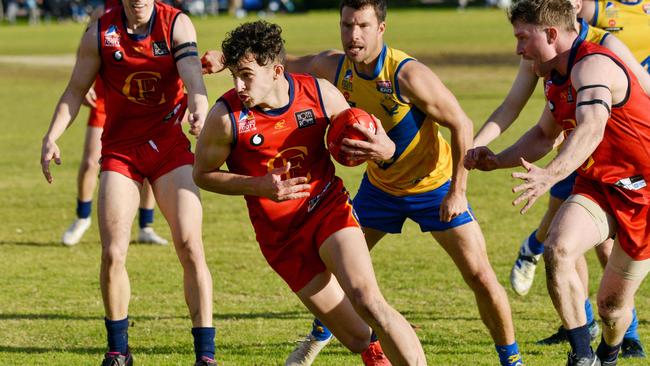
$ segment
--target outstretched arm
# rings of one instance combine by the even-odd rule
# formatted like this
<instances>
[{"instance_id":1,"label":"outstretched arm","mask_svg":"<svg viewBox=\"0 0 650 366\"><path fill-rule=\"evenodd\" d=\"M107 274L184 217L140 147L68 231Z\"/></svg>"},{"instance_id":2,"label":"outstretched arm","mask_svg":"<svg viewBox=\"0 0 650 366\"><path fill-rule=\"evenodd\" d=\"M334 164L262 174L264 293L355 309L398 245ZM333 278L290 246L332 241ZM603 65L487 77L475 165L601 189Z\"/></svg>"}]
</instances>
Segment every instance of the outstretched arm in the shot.
<instances>
[{"instance_id":1,"label":"outstretched arm","mask_svg":"<svg viewBox=\"0 0 650 366\"><path fill-rule=\"evenodd\" d=\"M334 84L337 68L343 54L341 51L329 50L317 54L301 56L286 54L284 65L287 72L296 73L309 73L319 78L323 78ZM210 50L205 53L201 59L203 73L208 74L220 72L225 68L222 51Z\"/></svg>"},{"instance_id":2,"label":"outstretched arm","mask_svg":"<svg viewBox=\"0 0 650 366\"><path fill-rule=\"evenodd\" d=\"M330 83L334 83L339 62L344 55L341 51L333 50L327 50L318 54L302 56L288 55L286 56L285 63L286 71L294 73L310 73L320 78L327 79Z\"/></svg>"},{"instance_id":3,"label":"outstretched arm","mask_svg":"<svg viewBox=\"0 0 650 366\"><path fill-rule=\"evenodd\" d=\"M55 160L56 164L60 164L60 152L56 142L76 116L87 92L94 80L99 70L101 63L97 45L97 22L90 25L81 40L77 55L77 59L69 82L56 107L49 128L42 141L41 161L42 171L47 181L51 183L53 179L49 168L51 160Z\"/></svg>"},{"instance_id":4,"label":"outstretched arm","mask_svg":"<svg viewBox=\"0 0 650 366\"><path fill-rule=\"evenodd\" d=\"M486 171L490 171L496 169L510 168L520 165L522 159L533 162L538 160L550 152L554 148L554 143L561 134L562 130L560 126L556 123L548 107L545 108L536 125L530 129L515 143L498 154L494 154L490 149L484 146L479 146L469 150L465 158L465 167L468 169L476 169Z\"/></svg>"},{"instance_id":5,"label":"outstretched arm","mask_svg":"<svg viewBox=\"0 0 650 366\"><path fill-rule=\"evenodd\" d=\"M522 57L519 67L517 75L508 94L504 100L490 116L481 128L474 139L473 146L486 146L509 128L516 119L534 91L538 78L535 74L532 67L532 62L525 60Z\"/></svg>"},{"instance_id":6,"label":"outstretched arm","mask_svg":"<svg viewBox=\"0 0 650 366\"><path fill-rule=\"evenodd\" d=\"M611 111L612 105L622 101L625 97L628 86L627 78L622 69L606 56L600 55L592 55L583 59L575 65L570 75L573 87L577 90L576 105L576 126L567 137L558 155L543 170L522 160L522 164L527 171L513 173L513 177L521 179L525 182L512 190L522 193L512 204L526 203L520 212L525 213L537 199L547 191L555 183L566 177L585 163L590 164L590 156L602 141Z\"/></svg>"}]
</instances>

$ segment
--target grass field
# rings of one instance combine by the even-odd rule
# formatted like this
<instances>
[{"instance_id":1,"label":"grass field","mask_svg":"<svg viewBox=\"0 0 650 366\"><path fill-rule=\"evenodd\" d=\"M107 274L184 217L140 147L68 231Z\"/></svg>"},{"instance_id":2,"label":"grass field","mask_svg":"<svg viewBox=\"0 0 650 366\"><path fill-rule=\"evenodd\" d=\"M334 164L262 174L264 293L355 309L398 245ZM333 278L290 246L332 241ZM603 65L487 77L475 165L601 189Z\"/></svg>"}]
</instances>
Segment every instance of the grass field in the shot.
<instances>
[{"instance_id":1,"label":"grass field","mask_svg":"<svg viewBox=\"0 0 650 366\"><path fill-rule=\"evenodd\" d=\"M59 141L64 165L54 167L55 182L49 186L41 176L39 163L40 141L47 128L53 108L67 82L71 66L15 63L10 56L54 56L47 59L67 58L75 51L83 26L74 24L0 27L0 118L2 129L0 136L0 318L0 365L98 365L106 343L98 279L100 248L95 224L80 244L70 248L59 245L60 235L75 216L76 174L81 155L87 110ZM308 328L312 317L266 264L256 244L242 198L204 193L204 240L209 265L214 279L217 353L220 365L279 365ZM371 253L380 285L388 301L416 325L430 365L495 365L499 363L490 338L479 318L472 294L443 250L413 224L408 222L401 236L389 236ZM415 55L435 70L453 92L478 127L503 98L515 73L517 61L510 27L502 11L474 9L461 13L451 10L425 10L391 11L386 36L387 43ZM529 296L520 299L509 288L508 275L519 244L537 224L545 208L545 199L523 217L510 203L514 197L510 190L514 183L509 172L471 173L468 196L486 236L490 258L501 283L508 289L518 340L528 365L564 365L568 345L539 347L534 342L556 330L559 323L546 291L542 268ZM138 365L191 365L193 360L190 324L182 292L181 268L171 247L131 246L128 267L132 286L130 343ZM284 27L288 51L297 54L339 47L337 12L316 12L305 15L283 16L272 19ZM216 19L195 19L201 50L218 48L225 32L238 22L222 16ZM537 118L544 101L539 89L520 117L522 121L493 145L498 150L513 141ZM359 358L335 341L324 350L314 365L361 365ZM641 338L649 341L650 286L646 280L637 297ZM227 75L205 77L213 101L231 86ZM337 168L352 193L356 191L363 168ZM595 256L589 253L593 294L596 290L600 271ZM170 238L165 222L157 213L155 229ZM619 365L648 365L648 361L622 360Z\"/></svg>"}]
</instances>

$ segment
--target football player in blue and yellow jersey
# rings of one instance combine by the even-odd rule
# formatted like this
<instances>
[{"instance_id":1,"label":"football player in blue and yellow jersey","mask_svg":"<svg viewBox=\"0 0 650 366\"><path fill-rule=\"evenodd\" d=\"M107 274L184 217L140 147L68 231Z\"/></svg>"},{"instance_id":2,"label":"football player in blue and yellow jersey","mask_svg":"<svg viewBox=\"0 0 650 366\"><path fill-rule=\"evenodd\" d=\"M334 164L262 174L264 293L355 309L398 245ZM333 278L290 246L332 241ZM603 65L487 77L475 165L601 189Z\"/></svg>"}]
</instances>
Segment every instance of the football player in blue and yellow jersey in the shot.
<instances>
[{"instance_id":1,"label":"football player in blue and yellow jersey","mask_svg":"<svg viewBox=\"0 0 650 366\"><path fill-rule=\"evenodd\" d=\"M624 43L632 52L637 61L648 71L650 71L650 32L650 0L616 1L590 0L583 0L581 15L591 25L609 32L614 35Z\"/></svg>"},{"instance_id":2,"label":"football player in blue and yellow jersey","mask_svg":"<svg viewBox=\"0 0 650 366\"><path fill-rule=\"evenodd\" d=\"M389 160L378 160L383 147L379 143L346 140L344 150L359 159L367 160L367 169L353 204L364 230L370 249L388 233L400 233L403 224L408 217L418 223L423 232L429 232L451 256L475 295L480 314L495 343L502 365L523 365L516 341L508 299L487 258L485 240L468 204L466 196L467 173L462 164L464 154L471 146L472 124L452 94L430 69L405 53L384 44L386 0L342 0L340 8L340 28L343 51L326 51L317 55L287 58L287 69L296 72L309 72L332 81L344 95L350 105L364 109L378 117L387 133L396 146L395 154ZM287 365L310 364L313 357L307 363L303 356L311 350L308 344L301 344L287 361ZM328 339L322 336L323 327L316 327L306 342ZM451 145L446 141L439 132L440 125L451 130Z\"/></svg>"},{"instance_id":3,"label":"football player in blue and yellow jersey","mask_svg":"<svg viewBox=\"0 0 650 366\"><path fill-rule=\"evenodd\" d=\"M643 9L650 9L650 0L628 2L612 1L572 0L578 16L576 24L581 39L602 45L611 50L632 70L646 92L650 95L650 77L641 64L650 52L650 43L639 40L647 40L650 35L650 17ZM548 228L560 205L571 193L575 175L571 175L551 188L548 209L537 229L524 240L519 250L519 254L512 268L510 279L513 290L521 296L526 295L532 286L537 263L543 253L543 244ZM536 86L538 79L533 70L530 61L522 59L516 78L508 94L502 103L491 115L474 139L474 146L485 146L495 139L513 123L527 102ZM636 314L624 341L622 357L645 357L637 330ZM588 298L588 277L586 261L582 258L578 263L578 270L583 280L585 291L585 309L593 338L598 336L598 324L594 319L592 306ZM601 264L605 265L612 247L611 240L595 248ZM566 332L561 326L558 332L540 341L539 344L553 344L566 341ZM640 21L644 16L645 22Z\"/></svg>"}]
</instances>

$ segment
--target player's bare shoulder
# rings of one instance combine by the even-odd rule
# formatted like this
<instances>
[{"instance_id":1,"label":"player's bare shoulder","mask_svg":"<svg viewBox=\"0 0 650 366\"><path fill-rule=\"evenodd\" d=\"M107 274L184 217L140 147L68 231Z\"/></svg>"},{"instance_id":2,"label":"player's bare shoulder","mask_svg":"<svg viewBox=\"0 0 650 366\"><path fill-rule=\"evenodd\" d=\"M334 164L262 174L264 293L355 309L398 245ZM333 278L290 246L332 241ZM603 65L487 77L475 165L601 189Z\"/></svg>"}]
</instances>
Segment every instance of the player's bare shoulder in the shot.
<instances>
[{"instance_id":1,"label":"player's bare shoulder","mask_svg":"<svg viewBox=\"0 0 650 366\"><path fill-rule=\"evenodd\" d=\"M399 73L395 76L399 85L400 97L407 102L412 102L416 100L426 99L427 90L430 90L442 84L439 78L428 66L417 60L413 60L406 63L400 68Z\"/></svg>"},{"instance_id":2,"label":"player's bare shoulder","mask_svg":"<svg viewBox=\"0 0 650 366\"><path fill-rule=\"evenodd\" d=\"M331 82L326 79L322 78L317 78L316 81L320 90L324 106L326 112L330 118L337 114L341 111L349 107L349 106L345 98L341 93Z\"/></svg>"},{"instance_id":3,"label":"player's bare shoulder","mask_svg":"<svg viewBox=\"0 0 650 366\"><path fill-rule=\"evenodd\" d=\"M200 139L204 141L221 145L232 143L234 138L230 113L225 101L219 99L212 107L208 113L203 130L201 134Z\"/></svg>"},{"instance_id":4,"label":"player's bare shoulder","mask_svg":"<svg viewBox=\"0 0 650 366\"><path fill-rule=\"evenodd\" d=\"M336 75L336 71L340 62L344 56L344 53L339 50L330 49L317 54L311 62L311 68L315 73L318 77L325 78L331 82L335 81Z\"/></svg>"}]
</instances>

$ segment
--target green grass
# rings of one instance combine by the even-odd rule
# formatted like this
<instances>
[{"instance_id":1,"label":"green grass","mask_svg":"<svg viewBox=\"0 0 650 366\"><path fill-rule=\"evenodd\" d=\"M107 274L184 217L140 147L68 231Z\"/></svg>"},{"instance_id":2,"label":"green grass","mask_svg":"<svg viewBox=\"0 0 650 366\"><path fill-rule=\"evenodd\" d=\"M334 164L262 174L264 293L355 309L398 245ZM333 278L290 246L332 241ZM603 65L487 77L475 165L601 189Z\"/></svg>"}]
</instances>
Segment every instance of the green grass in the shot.
<instances>
[{"instance_id":1,"label":"green grass","mask_svg":"<svg viewBox=\"0 0 650 366\"><path fill-rule=\"evenodd\" d=\"M74 217L75 183L84 133L85 109L59 142L64 164L54 168L55 182L50 187L41 176L39 162L40 140L47 128L56 101L65 86L71 67L0 65L0 117L3 132L0 136L0 290L0 365L97 365L104 350L105 335L98 275L100 249L95 224L81 243L69 249L58 244L61 233ZM221 365L280 365L299 337L308 331L311 316L265 263L256 244L242 198L204 193L204 242L214 281L218 357ZM420 328L418 332L430 365L494 365L498 363L490 337L478 317L472 294L443 250L413 224L408 222L401 236L389 236L371 253L380 285L389 302ZM429 64L449 86L478 127L503 98L514 76L517 62L511 30L502 11L470 10L466 12L421 10L391 11L386 39L390 45L405 50ZM523 217L511 206L513 181L507 171L488 173L473 172L470 176L468 196L486 236L490 258L500 281L508 290L520 346L529 365L562 365L568 346L539 347L533 342L551 333L559 324L543 283L543 267L529 295L522 299L509 290L508 275L520 241L536 226L545 208L545 200ZM182 293L181 269L172 248L133 245L129 253L128 268L132 285L130 340L138 365L192 365L190 324ZM75 51L83 26L72 24L0 27L0 55L69 55ZM339 47L337 13L315 12L307 15L274 17L284 28L289 52L304 53ZM201 50L217 48L225 32L238 23L231 18L195 19ZM522 122L495 144L497 149L505 147L536 120L544 101L539 90L522 114ZM336 341L320 355L315 365L360 365L359 357L350 354ZM228 75L206 77L211 101L231 87ZM350 191L356 191L363 168L338 168ZM647 282L640 290L636 305L642 320L650 310ZM601 273L594 255L589 253L593 293ZM157 214L155 228L169 238L164 220ZM647 320L640 321L642 339L650 339ZM647 365L647 361L623 361L621 365Z\"/></svg>"}]
</instances>

